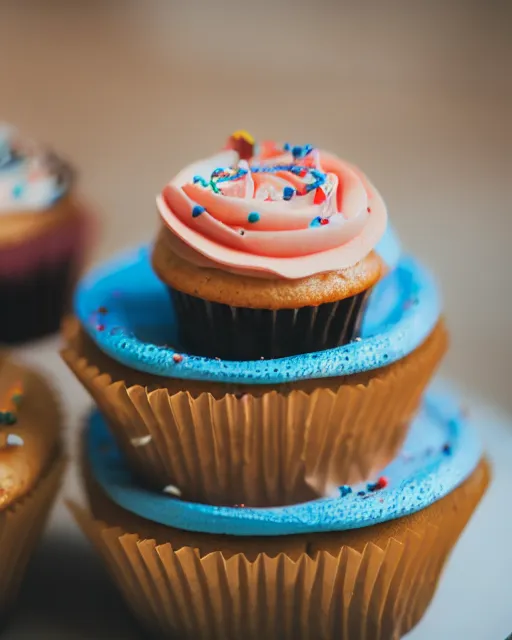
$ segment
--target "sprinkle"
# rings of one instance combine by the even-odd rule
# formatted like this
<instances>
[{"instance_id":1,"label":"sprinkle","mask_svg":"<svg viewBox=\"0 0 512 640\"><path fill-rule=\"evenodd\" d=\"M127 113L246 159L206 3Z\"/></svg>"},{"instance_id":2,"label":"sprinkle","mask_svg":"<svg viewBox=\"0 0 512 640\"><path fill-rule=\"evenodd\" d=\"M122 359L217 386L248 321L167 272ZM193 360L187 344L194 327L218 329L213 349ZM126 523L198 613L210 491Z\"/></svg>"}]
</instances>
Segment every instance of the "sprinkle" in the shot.
<instances>
[{"instance_id":1,"label":"sprinkle","mask_svg":"<svg viewBox=\"0 0 512 640\"><path fill-rule=\"evenodd\" d=\"M320 219L320 223L323 227L324 226L328 224L329 224L329 219L327 218L322 218Z\"/></svg>"},{"instance_id":2,"label":"sprinkle","mask_svg":"<svg viewBox=\"0 0 512 640\"><path fill-rule=\"evenodd\" d=\"M152 439L152 435L148 435L144 436L131 438L130 443L136 448L144 446L145 446L150 443Z\"/></svg>"},{"instance_id":3,"label":"sprinkle","mask_svg":"<svg viewBox=\"0 0 512 640\"><path fill-rule=\"evenodd\" d=\"M259 213L255 212L251 212L248 216L248 222L251 223L255 223L259 221L260 220L260 216Z\"/></svg>"},{"instance_id":4,"label":"sprinkle","mask_svg":"<svg viewBox=\"0 0 512 640\"><path fill-rule=\"evenodd\" d=\"M292 149L292 154L295 159L300 158L302 155L303 151L301 146L294 146Z\"/></svg>"},{"instance_id":5,"label":"sprinkle","mask_svg":"<svg viewBox=\"0 0 512 640\"><path fill-rule=\"evenodd\" d=\"M24 189L23 185L19 184L13 187L12 192L12 196L16 199L20 198L23 195Z\"/></svg>"},{"instance_id":6,"label":"sprinkle","mask_svg":"<svg viewBox=\"0 0 512 640\"><path fill-rule=\"evenodd\" d=\"M193 182L195 184L199 184L203 187L206 188L208 187L208 183L202 176L196 175L195 177L194 175Z\"/></svg>"},{"instance_id":7,"label":"sprinkle","mask_svg":"<svg viewBox=\"0 0 512 640\"><path fill-rule=\"evenodd\" d=\"M308 190L306 186L304 185L299 188L298 188L296 192L298 196L303 196L307 194L308 192Z\"/></svg>"},{"instance_id":8,"label":"sprinkle","mask_svg":"<svg viewBox=\"0 0 512 640\"><path fill-rule=\"evenodd\" d=\"M105 329L105 325L103 324L97 324L96 326L96 330L100 332L103 332Z\"/></svg>"},{"instance_id":9,"label":"sprinkle","mask_svg":"<svg viewBox=\"0 0 512 640\"><path fill-rule=\"evenodd\" d=\"M7 398L4 405L4 409L0 411L0 425L8 425L10 426L16 424L18 419L17 413L23 397L23 388L21 383L17 383L8 391Z\"/></svg>"},{"instance_id":10,"label":"sprinkle","mask_svg":"<svg viewBox=\"0 0 512 640\"><path fill-rule=\"evenodd\" d=\"M176 363L181 363L183 360L183 356L180 354L175 353L172 357L173 357L173 361Z\"/></svg>"},{"instance_id":11,"label":"sprinkle","mask_svg":"<svg viewBox=\"0 0 512 640\"><path fill-rule=\"evenodd\" d=\"M361 497L365 496L365 494L366 496L365 491L361 491L363 490L360 491L356 494Z\"/></svg>"},{"instance_id":12,"label":"sprinkle","mask_svg":"<svg viewBox=\"0 0 512 640\"><path fill-rule=\"evenodd\" d=\"M286 186L283 190L283 199L287 201L291 199L293 196L295 192L295 191L292 187Z\"/></svg>"},{"instance_id":13,"label":"sprinkle","mask_svg":"<svg viewBox=\"0 0 512 640\"><path fill-rule=\"evenodd\" d=\"M197 205L193 207L192 213L192 217L194 218L198 217L203 213L205 212L205 208L199 205Z\"/></svg>"},{"instance_id":14,"label":"sprinkle","mask_svg":"<svg viewBox=\"0 0 512 640\"><path fill-rule=\"evenodd\" d=\"M319 187L319 188L316 189L314 199L314 204L319 205L317 204L322 204L326 199L326 195L323 189Z\"/></svg>"},{"instance_id":15,"label":"sprinkle","mask_svg":"<svg viewBox=\"0 0 512 640\"><path fill-rule=\"evenodd\" d=\"M9 446L22 446L24 445L24 441L19 435L15 434L8 434L6 440L6 444Z\"/></svg>"},{"instance_id":16,"label":"sprinkle","mask_svg":"<svg viewBox=\"0 0 512 640\"><path fill-rule=\"evenodd\" d=\"M386 476L382 476L374 483L369 483L367 486L368 491L372 492L384 489L388 484L388 480Z\"/></svg>"},{"instance_id":17,"label":"sprinkle","mask_svg":"<svg viewBox=\"0 0 512 640\"><path fill-rule=\"evenodd\" d=\"M371 213L371 208L369 207L367 207L367 212L370 213Z\"/></svg>"},{"instance_id":18,"label":"sprinkle","mask_svg":"<svg viewBox=\"0 0 512 640\"><path fill-rule=\"evenodd\" d=\"M289 143L285 143L283 146L283 150L287 152L288 151L290 151L291 147Z\"/></svg>"},{"instance_id":19,"label":"sprinkle","mask_svg":"<svg viewBox=\"0 0 512 640\"><path fill-rule=\"evenodd\" d=\"M106 314L108 313L108 309L106 307L102 306L98 308L98 313L101 314Z\"/></svg>"},{"instance_id":20,"label":"sprinkle","mask_svg":"<svg viewBox=\"0 0 512 640\"><path fill-rule=\"evenodd\" d=\"M450 456L452 452L452 448L450 444L448 443L447 443L443 446L442 450L445 455Z\"/></svg>"},{"instance_id":21,"label":"sprinkle","mask_svg":"<svg viewBox=\"0 0 512 640\"><path fill-rule=\"evenodd\" d=\"M352 493L352 489L351 487L347 485L344 485L339 488L340 494L340 495L342 498Z\"/></svg>"},{"instance_id":22,"label":"sprinkle","mask_svg":"<svg viewBox=\"0 0 512 640\"><path fill-rule=\"evenodd\" d=\"M174 485L171 484L164 487L163 492L174 496L179 497L183 494L182 493L180 489Z\"/></svg>"},{"instance_id":23,"label":"sprinkle","mask_svg":"<svg viewBox=\"0 0 512 640\"><path fill-rule=\"evenodd\" d=\"M245 508L245 504L243 503L239 503L241 504L234 504L233 507L240 508Z\"/></svg>"}]
</instances>

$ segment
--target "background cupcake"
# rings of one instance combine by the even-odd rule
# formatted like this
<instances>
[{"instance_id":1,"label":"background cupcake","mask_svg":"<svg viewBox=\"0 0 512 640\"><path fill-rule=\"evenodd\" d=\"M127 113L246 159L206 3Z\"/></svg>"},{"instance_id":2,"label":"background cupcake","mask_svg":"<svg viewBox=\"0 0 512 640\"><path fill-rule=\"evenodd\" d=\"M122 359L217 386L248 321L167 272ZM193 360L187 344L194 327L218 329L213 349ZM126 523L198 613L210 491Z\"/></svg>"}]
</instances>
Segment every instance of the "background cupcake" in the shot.
<instances>
[{"instance_id":1,"label":"background cupcake","mask_svg":"<svg viewBox=\"0 0 512 640\"><path fill-rule=\"evenodd\" d=\"M88 235L88 217L73 195L74 177L70 167L56 156L21 138L13 128L0 123L0 299L3 303L0 318L0 342L9 343L31 339L56 331L69 302L70 293L83 259Z\"/></svg>"},{"instance_id":2,"label":"background cupcake","mask_svg":"<svg viewBox=\"0 0 512 640\"><path fill-rule=\"evenodd\" d=\"M54 394L41 375L0 356L0 589L0 615L4 614L16 597L30 556L38 540L58 488L64 465L60 436L61 420L60 410Z\"/></svg>"},{"instance_id":3,"label":"background cupcake","mask_svg":"<svg viewBox=\"0 0 512 640\"><path fill-rule=\"evenodd\" d=\"M158 276L168 285L178 319L183 348L200 355L240 360L279 357L331 348L347 343L357 336L367 294L383 274L384 265L373 250L386 228L386 209L381 197L357 169L329 154L307 145L299 146L264 143L257 148L247 132L238 132L230 138L225 152L185 168L166 186L157 202L163 223L153 254L153 265Z\"/></svg>"}]
</instances>

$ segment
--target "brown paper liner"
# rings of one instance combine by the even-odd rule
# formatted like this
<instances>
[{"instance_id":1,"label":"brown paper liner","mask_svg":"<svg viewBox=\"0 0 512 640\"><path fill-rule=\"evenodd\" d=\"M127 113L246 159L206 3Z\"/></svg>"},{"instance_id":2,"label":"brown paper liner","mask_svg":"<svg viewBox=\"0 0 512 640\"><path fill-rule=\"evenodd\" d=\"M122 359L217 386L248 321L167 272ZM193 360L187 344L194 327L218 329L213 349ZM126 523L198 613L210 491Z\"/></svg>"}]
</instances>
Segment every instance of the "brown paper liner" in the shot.
<instances>
[{"instance_id":1,"label":"brown paper liner","mask_svg":"<svg viewBox=\"0 0 512 640\"><path fill-rule=\"evenodd\" d=\"M60 456L51 466L31 492L11 505L6 509L0 512L0 615L4 614L13 603L19 591L27 564L44 528L45 522L57 493L65 465L64 457Z\"/></svg>"},{"instance_id":2,"label":"brown paper liner","mask_svg":"<svg viewBox=\"0 0 512 640\"><path fill-rule=\"evenodd\" d=\"M482 496L489 480L489 467L483 460L470 478L445 498L419 513L394 521L354 531L273 538L239 538L182 532L146 521L118 507L89 479L88 490L93 516L76 506L72 507L78 523L102 556L129 606L144 625L158 636L185 639L308 640L394 640L406 633L420 620L434 594L441 571L448 555Z\"/></svg>"},{"instance_id":3,"label":"brown paper liner","mask_svg":"<svg viewBox=\"0 0 512 640\"><path fill-rule=\"evenodd\" d=\"M125 380L135 372L118 365L102 354L95 346L71 340L71 346L63 352L64 359L98 404L134 472L153 488L161 490L168 485L177 486L186 500L216 504L275 505L296 503L329 493L336 486L368 480L391 461L400 449L426 386L446 349L448 336L441 322L426 342L409 356L387 367L365 374L332 379L315 380L274 388L240 387L227 393L228 386L188 382L190 390L180 389L176 380L155 379L138 373L139 382L128 386ZM143 437L144 446L134 446Z\"/></svg>"},{"instance_id":4,"label":"brown paper liner","mask_svg":"<svg viewBox=\"0 0 512 640\"><path fill-rule=\"evenodd\" d=\"M229 360L257 360L261 358L272 359L334 348L348 343L358 336L362 317L371 289L345 299L314 306L306 306L294 309L254 309L227 305L198 298L169 287L169 292L179 325L179 340L185 352L192 354Z\"/></svg>"}]
</instances>

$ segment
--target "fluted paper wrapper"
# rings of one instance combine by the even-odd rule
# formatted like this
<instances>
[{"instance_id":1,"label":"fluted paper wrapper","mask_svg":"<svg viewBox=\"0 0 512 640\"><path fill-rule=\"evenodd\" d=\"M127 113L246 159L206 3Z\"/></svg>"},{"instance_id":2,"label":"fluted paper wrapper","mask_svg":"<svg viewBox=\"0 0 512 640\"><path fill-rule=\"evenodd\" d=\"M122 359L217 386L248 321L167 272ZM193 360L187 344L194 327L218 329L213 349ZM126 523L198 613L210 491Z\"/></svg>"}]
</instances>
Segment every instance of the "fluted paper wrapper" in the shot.
<instances>
[{"instance_id":1,"label":"fluted paper wrapper","mask_svg":"<svg viewBox=\"0 0 512 640\"><path fill-rule=\"evenodd\" d=\"M346 344L358 336L363 312L369 296L370 289L349 298L316 306L306 306L295 309L253 309L212 302L169 288L170 297L178 319L180 343L185 351L193 354L230 360L256 360L262 358L278 358L328 349Z\"/></svg>"},{"instance_id":2,"label":"fluted paper wrapper","mask_svg":"<svg viewBox=\"0 0 512 640\"><path fill-rule=\"evenodd\" d=\"M369 480L393 459L402 445L424 389L446 348L446 333L441 325L422 347L398 363L375 372L363 385L355 375L351 384L340 384L337 388L319 387L309 391L295 390L285 393L270 391L261 395L243 394L225 394L221 398L205 392L195 396L188 392L171 393L163 388L151 391L140 385L127 388L123 381L113 381L69 348L63 355L67 363L94 398L105 417L132 470L151 487L161 491L169 485L178 487L184 499L214 504L268 506L296 503L329 494L336 486Z\"/></svg>"},{"instance_id":3,"label":"fluted paper wrapper","mask_svg":"<svg viewBox=\"0 0 512 640\"><path fill-rule=\"evenodd\" d=\"M11 606L17 596L29 560L42 532L46 519L58 490L65 464L62 458L52 464L51 468L31 492L4 510L0 512L0 614L4 614Z\"/></svg>"},{"instance_id":4,"label":"fluted paper wrapper","mask_svg":"<svg viewBox=\"0 0 512 640\"><path fill-rule=\"evenodd\" d=\"M482 464L474 479L463 485L442 505L426 509L423 517L403 518L384 530L382 524L361 531L311 535L301 551L294 537L247 540L248 550L260 544L281 548L281 552L255 553L220 551L204 552L204 541L208 536L169 529L169 541L162 541L164 527L145 521L149 530L153 527L160 543L118 526L108 526L77 507L72 508L80 526L103 557L126 601L143 624L158 637L186 639L307 640L394 640L408 632L421 618L435 591L440 574L447 557L483 493L488 479L488 470ZM91 503L94 508L96 490L89 487ZM182 543L176 543L176 534L182 535ZM239 537L238 548L244 544Z\"/></svg>"}]
</instances>

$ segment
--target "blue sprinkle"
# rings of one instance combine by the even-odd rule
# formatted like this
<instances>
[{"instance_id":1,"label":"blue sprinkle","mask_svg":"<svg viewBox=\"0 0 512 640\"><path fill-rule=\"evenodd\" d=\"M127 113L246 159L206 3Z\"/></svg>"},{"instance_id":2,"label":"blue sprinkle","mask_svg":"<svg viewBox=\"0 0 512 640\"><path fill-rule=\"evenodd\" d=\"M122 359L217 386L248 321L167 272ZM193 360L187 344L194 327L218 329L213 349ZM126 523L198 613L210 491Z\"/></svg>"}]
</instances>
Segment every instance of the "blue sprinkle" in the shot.
<instances>
[{"instance_id":1,"label":"blue sprinkle","mask_svg":"<svg viewBox=\"0 0 512 640\"><path fill-rule=\"evenodd\" d=\"M260 216L259 213L255 212L251 212L248 216L248 222L251 223L255 223L259 221L260 220Z\"/></svg>"},{"instance_id":2,"label":"blue sprinkle","mask_svg":"<svg viewBox=\"0 0 512 640\"><path fill-rule=\"evenodd\" d=\"M318 216L313 219L314 220L310 223L310 227L318 227L322 226L321 223L321 218L322 217Z\"/></svg>"},{"instance_id":3,"label":"blue sprinkle","mask_svg":"<svg viewBox=\"0 0 512 640\"><path fill-rule=\"evenodd\" d=\"M24 190L24 186L20 184L13 186L12 193L13 197L16 199L20 198L23 194Z\"/></svg>"},{"instance_id":4,"label":"blue sprinkle","mask_svg":"<svg viewBox=\"0 0 512 640\"><path fill-rule=\"evenodd\" d=\"M444 445L442 450L445 455L450 456L452 453L452 449L451 445L447 443L447 444Z\"/></svg>"},{"instance_id":5,"label":"blue sprinkle","mask_svg":"<svg viewBox=\"0 0 512 640\"><path fill-rule=\"evenodd\" d=\"M361 497L362 497L366 495L365 492L366 491L360 491L356 494Z\"/></svg>"},{"instance_id":6,"label":"blue sprinkle","mask_svg":"<svg viewBox=\"0 0 512 640\"><path fill-rule=\"evenodd\" d=\"M352 489L351 487L347 485L344 485L339 488L341 498L342 497L344 497L352 493Z\"/></svg>"},{"instance_id":7,"label":"blue sprinkle","mask_svg":"<svg viewBox=\"0 0 512 640\"><path fill-rule=\"evenodd\" d=\"M197 175L193 177L193 181L194 183L198 183L202 181L203 180L202 176Z\"/></svg>"},{"instance_id":8,"label":"blue sprinkle","mask_svg":"<svg viewBox=\"0 0 512 640\"><path fill-rule=\"evenodd\" d=\"M295 165L291 167L290 170L293 174L298 175L302 172L304 168L300 166Z\"/></svg>"},{"instance_id":9,"label":"blue sprinkle","mask_svg":"<svg viewBox=\"0 0 512 640\"><path fill-rule=\"evenodd\" d=\"M205 212L205 208L199 205L194 206L194 207L192 211L192 217L195 218L199 216L203 213Z\"/></svg>"},{"instance_id":10,"label":"blue sprinkle","mask_svg":"<svg viewBox=\"0 0 512 640\"><path fill-rule=\"evenodd\" d=\"M286 200L290 200L293 196L295 193L295 189L291 188L293 187L286 186L283 190L283 199Z\"/></svg>"},{"instance_id":11,"label":"blue sprinkle","mask_svg":"<svg viewBox=\"0 0 512 640\"><path fill-rule=\"evenodd\" d=\"M285 143L283 147L284 152L285 151L289 151L291 147L289 143Z\"/></svg>"},{"instance_id":12,"label":"blue sprinkle","mask_svg":"<svg viewBox=\"0 0 512 640\"><path fill-rule=\"evenodd\" d=\"M302 156L303 150L304 149L300 146L294 146L292 150L292 154L294 158L298 158Z\"/></svg>"}]
</instances>

